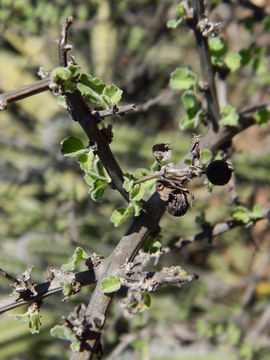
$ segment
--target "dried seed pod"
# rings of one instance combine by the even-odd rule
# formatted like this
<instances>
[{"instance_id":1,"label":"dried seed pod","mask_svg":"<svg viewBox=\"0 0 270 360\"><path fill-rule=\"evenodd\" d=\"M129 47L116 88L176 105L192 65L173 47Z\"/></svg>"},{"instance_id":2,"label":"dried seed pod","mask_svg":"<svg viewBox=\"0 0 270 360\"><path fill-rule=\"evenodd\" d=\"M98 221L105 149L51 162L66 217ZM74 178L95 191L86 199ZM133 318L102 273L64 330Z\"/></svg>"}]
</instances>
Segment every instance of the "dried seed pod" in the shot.
<instances>
[{"instance_id":1,"label":"dried seed pod","mask_svg":"<svg viewBox=\"0 0 270 360\"><path fill-rule=\"evenodd\" d=\"M153 156L154 156L158 163L160 163L160 161L165 161L169 160L172 154L171 145L168 143L161 143L153 146L152 149Z\"/></svg>"},{"instance_id":2,"label":"dried seed pod","mask_svg":"<svg viewBox=\"0 0 270 360\"><path fill-rule=\"evenodd\" d=\"M162 181L157 181L156 185L156 189L159 194L159 195L161 199L162 200L167 202L171 193L173 190L165 185Z\"/></svg>"},{"instance_id":3,"label":"dried seed pod","mask_svg":"<svg viewBox=\"0 0 270 360\"><path fill-rule=\"evenodd\" d=\"M212 184L221 186L226 184L230 181L233 170L229 164L223 160L213 160L208 166L206 170L206 175L208 179Z\"/></svg>"},{"instance_id":4,"label":"dried seed pod","mask_svg":"<svg viewBox=\"0 0 270 360\"><path fill-rule=\"evenodd\" d=\"M166 208L169 214L170 214L177 217L185 215L188 210L189 206L189 204L186 193L180 190L174 190L170 195L167 203Z\"/></svg>"}]
</instances>

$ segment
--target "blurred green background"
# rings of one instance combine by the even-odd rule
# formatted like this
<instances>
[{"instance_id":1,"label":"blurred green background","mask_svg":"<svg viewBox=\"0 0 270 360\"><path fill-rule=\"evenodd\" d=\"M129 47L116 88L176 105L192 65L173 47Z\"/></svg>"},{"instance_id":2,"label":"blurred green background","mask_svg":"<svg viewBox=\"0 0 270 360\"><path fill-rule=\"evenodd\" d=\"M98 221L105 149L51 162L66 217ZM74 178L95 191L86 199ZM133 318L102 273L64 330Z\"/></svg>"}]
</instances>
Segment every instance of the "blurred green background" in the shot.
<instances>
[{"instance_id":1,"label":"blurred green background","mask_svg":"<svg viewBox=\"0 0 270 360\"><path fill-rule=\"evenodd\" d=\"M199 73L199 60L192 32L185 25L175 30L166 28L166 21L174 16L178 1L168 0L99 0L57 1L0 0L0 91L4 92L36 81L39 67L50 70L57 66L57 39L65 17L71 15L75 18L70 34L73 55L84 71L100 77L106 82L113 82L124 91L122 103L143 103L162 94L161 98L150 109L105 120L113 124L114 138L111 147L124 172L131 172L138 168L151 166L153 160L151 147L158 142L171 142L174 162L184 158L188 151L192 131L180 131L179 121L183 112L179 92L173 92L168 86L170 73L178 66L189 66L194 72ZM270 293L269 228L266 221L262 221L252 230L238 228L215 239L212 245L206 241L163 256L158 265L181 265L186 271L199 273L200 279L181 289L170 287L159 289L152 297L151 310L131 319L124 318L116 299L106 326L104 337L106 359L167 359L171 360L194 359L270 359L269 325L252 337L251 333L267 310ZM60 142L64 137L74 135L79 137L87 144L86 137L80 128L58 104L54 96L47 92L16 103L0 114L0 267L15 276L25 270L27 264L34 264L33 281L45 282L47 265L58 267L68 261L76 246L82 246L88 253L95 252L105 256L109 255L127 228L128 223L115 230L109 216L115 208L124 204L118 193L108 190L101 204L92 202L76 160L64 158L60 151ZM227 97L229 103L239 108L269 99L269 31L262 21L256 21L253 11L230 1L208 1L207 5L213 17L224 22L223 34L230 49L237 51L257 43L257 67L249 65L228 77ZM89 301L93 288L87 287L64 303L60 294L47 298L41 308L41 333L31 336L28 327L15 321L12 314L25 312L27 308L20 308L0 316L0 359L62 359L68 357L69 345L50 337L49 330L78 303ZM255 202L269 208L270 200L270 126L262 128L254 126L235 138L232 158L239 201L250 209ZM191 189L195 196L194 207L182 218L174 218L166 214L161 222L161 242L165 245L174 238L196 234L201 228L194 220L204 209L207 221L212 224L229 218L232 209L230 187L214 188L212 193L207 192L205 183L197 182ZM0 278L0 296L5 298L11 291L8 280ZM127 344L121 354L111 355L122 340ZM249 290L253 291L249 302L243 306ZM251 282L258 273L262 276L257 282ZM252 239L257 243L259 250L255 251ZM195 131L205 133L202 127Z\"/></svg>"}]
</instances>

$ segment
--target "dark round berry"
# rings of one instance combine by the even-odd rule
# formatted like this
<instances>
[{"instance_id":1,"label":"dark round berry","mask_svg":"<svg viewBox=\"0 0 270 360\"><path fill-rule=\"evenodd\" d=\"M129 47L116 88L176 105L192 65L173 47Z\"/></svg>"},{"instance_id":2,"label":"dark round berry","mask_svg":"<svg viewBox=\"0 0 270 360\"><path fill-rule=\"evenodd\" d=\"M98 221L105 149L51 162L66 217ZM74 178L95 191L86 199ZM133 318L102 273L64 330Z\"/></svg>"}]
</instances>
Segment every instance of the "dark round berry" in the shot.
<instances>
[{"instance_id":1,"label":"dark round berry","mask_svg":"<svg viewBox=\"0 0 270 360\"><path fill-rule=\"evenodd\" d=\"M221 186L226 184L230 181L233 170L229 164L223 160L213 160L208 166L206 170L206 175L208 179L212 184Z\"/></svg>"}]
</instances>

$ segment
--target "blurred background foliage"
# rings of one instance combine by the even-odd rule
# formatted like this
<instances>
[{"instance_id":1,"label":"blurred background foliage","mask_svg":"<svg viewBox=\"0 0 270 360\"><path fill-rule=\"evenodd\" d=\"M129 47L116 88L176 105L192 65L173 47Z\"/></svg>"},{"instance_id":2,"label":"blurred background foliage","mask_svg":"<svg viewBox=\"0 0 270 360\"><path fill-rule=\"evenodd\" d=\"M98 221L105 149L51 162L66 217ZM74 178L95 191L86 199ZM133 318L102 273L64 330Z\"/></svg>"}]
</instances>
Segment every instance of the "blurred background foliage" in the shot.
<instances>
[{"instance_id":1,"label":"blurred background foliage","mask_svg":"<svg viewBox=\"0 0 270 360\"><path fill-rule=\"evenodd\" d=\"M0 91L4 92L36 81L39 67L50 70L57 66L57 46L55 41L66 16L73 15L74 23L70 35L74 55L83 70L115 84L124 90L123 103L142 103L161 95L158 101L147 110L107 120L113 124L114 134L112 149L124 172L133 172L135 168L150 167L153 161L151 147L158 142L171 142L174 162L183 159L189 150L191 131L180 131L179 121L183 112L179 92L170 90L168 86L170 73L178 66L189 66L195 73L199 73L199 61L193 34L184 26L175 30L166 28L166 21L174 16L178 1L170 0L78 0L68 1L0 0ZM178 264L188 271L198 273L201 279L181 289L166 287L153 294L150 310L132 319L125 319L116 300L107 323L104 337L106 358L125 359L256 359L269 359L270 320L260 331L255 327L269 309L270 284L269 231L266 221L261 221L252 229L238 228L216 238L213 243L201 242L162 257L158 266ZM79 127L59 105L53 95L47 92L16 103L0 114L0 267L14 275L23 272L28 264L34 264L33 281L41 282L45 281L47 265L58 267L68 260L77 245L88 251L108 256L129 224L115 229L109 219L114 208L124 204L117 192L109 190L100 205L91 200L80 170L74 159L63 158L60 151L60 141L67 136L74 135L80 137L87 146L87 139ZM269 51L269 18L259 11L267 6L269 1L206 1L212 17L224 22L222 33L231 50L255 48L256 65L246 66L228 77L227 97L229 103L239 108L270 99ZM9 313L0 316L0 359L62 359L68 356L68 345L49 336L49 329L73 308L76 303L88 301L93 288L84 288L82 292L63 303L60 294L47 298L41 309L41 331L39 335L30 335L26 325L18 324ZM240 203L250 208L255 203L268 208L270 203L270 127L253 126L235 138L233 144L235 151L231 157L235 172L235 181ZM232 207L230 185L207 192L205 183L201 181L191 187L195 197L194 207L182 218L174 218L166 214L161 222L161 242L165 245L174 238L196 234L201 229L195 220L204 209L207 221L212 224L229 218ZM7 280L0 278L1 297L7 296L11 290ZM125 349L115 357L109 355L121 341L126 343ZM25 312L20 307L11 313ZM255 5L247 8L244 3Z\"/></svg>"}]
</instances>

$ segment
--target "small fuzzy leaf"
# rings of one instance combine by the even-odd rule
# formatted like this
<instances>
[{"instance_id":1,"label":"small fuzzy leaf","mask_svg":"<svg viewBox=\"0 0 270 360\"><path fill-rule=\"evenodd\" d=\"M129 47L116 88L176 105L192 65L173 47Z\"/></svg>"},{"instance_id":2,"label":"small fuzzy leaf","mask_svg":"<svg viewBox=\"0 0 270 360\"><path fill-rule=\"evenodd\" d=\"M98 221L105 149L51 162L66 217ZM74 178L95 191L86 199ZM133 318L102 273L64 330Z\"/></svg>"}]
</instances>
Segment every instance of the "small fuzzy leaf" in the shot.
<instances>
[{"instance_id":1,"label":"small fuzzy leaf","mask_svg":"<svg viewBox=\"0 0 270 360\"><path fill-rule=\"evenodd\" d=\"M74 351L78 352L80 349L80 342L72 332L72 330L66 326L64 325L55 325L50 331L50 335L57 338L71 342L70 348Z\"/></svg>"},{"instance_id":2,"label":"small fuzzy leaf","mask_svg":"<svg viewBox=\"0 0 270 360\"><path fill-rule=\"evenodd\" d=\"M197 79L196 75L186 68L182 68L178 67L175 71L171 73L170 80L170 86L172 89L187 90L191 88L195 88L197 85Z\"/></svg>"},{"instance_id":3,"label":"small fuzzy leaf","mask_svg":"<svg viewBox=\"0 0 270 360\"><path fill-rule=\"evenodd\" d=\"M239 117L238 113L236 108L231 106L228 104L222 108L220 112L223 117L220 121L220 124L224 126L237 126Z\"/></svg>"},{"instance_id":4,"label":"small fuzzy leaf","mask_svg":"<svg viewBox=\"0 0 270 360\"><path fill-rule=\"evenodd\" d=\"M262 108L264 109L257 110L254 115L255 122L260 125L263 126L265 126L268 122L270 118L270 113L266 108Z\"/></svg>"},{"instance_id":5,"label":"small fuzzy leaf","mask_svg":"<svg viewBox=\"0 0 270 360\"><path fill-rule=\"evenodd\" d=\"M153 254L157 252L161 249L162 246L160 242L159 241L155 241L151 236L148 236L144 243L143 248L144 252L148 253Z\"/></svg>"},{"instance_id":6,"label":"small fuzzy leaf","mask_svg":"<svg viewBox=\"0 0 270 360\"><path fill-rule=\"evenodd\" d=\"M189 91L186 91L182 94L181 99L182 100L185 110L191 110L191 109L196 111L196 113L199 109L199 105L197 100L193 92Z\"/></svg>"},{"instance_id":7,"label":"small fuzzy leaf","mask_svg":"<svg viewBox=\"0 0 270 360\"><path fill-rule=\"evenodd\" d=\"M213 155L212 154L211 150L209 149L205 149L207 148L201 150L201 157L202 161L204 164L208 164L211 160Z\"/></svg>"},{"instance_id":8,"label":"small fuzzy leaf","mask_svg":"<svg viewBox=\"0 0 270 360\"><path fill-rule=\"evenodd\" d=\"M131 203L133 208L135 218L136 217L140 215L140 212L142 208L141 202L139 201L133 201L132 199Z\"/></svg>"},{"instance_id":9,"label":"small fuzzy leaf","mask_svg":"<svg viewBox=\"0 0 270 360\"><path fill-rule=\"evenodd\" d=\"M239 206L234 209L233 210L231 214L234 220L241 222L245 224L247 224L251 219L250 213L249 213L248 209L242 206Z\"/></svg>"},{"instance_id":10,"label":"small fuzzy leaf","mask_svg":"<svg viewBox=\"0 0 270 360\"><path fill-rule=\"evenodd\" d=\"M187 276L187 272L180 266L176 266L176 267L178 271L180 276Z\"/></svg>"},{"instance_id":11,"label":"small fuzzy leaf","mask_svg":"<svg viewBox=\"0 0 270 360\"><path fill-rule=\"evenodd\" d=\"M208 44L210 52L211 55L214 56L219 57L225 54L227 50L227 45L225 41L219 37L217 36L218 37L211 38L208 40Z\"/></svg>"},{"instance_id":12,"label":"small fuzzy leaf","mask_svg":"<svg viewBox=\"0 0 270 360\"><path fill-rule=\"evenodd\" d=\"M127 192L130 192L133 186L134 181L129 174L128 174L124 176L124 180L123 187Z\"/></svg>"},{"instance_id":13,"label":"small fuzzy leaf","mask_svg":"<svg viewBox=\"0 0 270 360\"><path fill-rule=\"evenodd\" d=\"M140 184L136 184L130 191L129 195L130 199L130 200L137 201L143 200L142 199L144 195L145 190Z\"/></svg>"},{"instance_id":14,"label":"small fuzzy leaf","mask_svg":"<svg viewBox=\"0 0 270 360\"><path fill-rule=\"evenodd\" d=\"M57 97L57 101L59 105L65 109L67 109L67 106L66 97L62 95L60 95Z\"/></svg>"},{"instance_id":15,"label":"small fuzzy leaf","mask_svg":"<svg viewBox=\"0 0 270 360\"><path fill-rule=\"evenodd\" d=\"M72 291L72 284L69 282L65 280L62 280L64 281L60 281L62 282L60 283L63 289L63 295L65 296L69 296L69 295Z\"/></svg>"},{"instance_id":16,"label":"small fuzzy leaf","mask_svg":"<svg viewBox=\"0 0 270 360\"><path fill-rule=\"evenodd\" d=\"M61 151L64 156L74 157L78 155L83 153L85 151L84 146L82 142L79 138L71 136L72 137L65 138L61 143Z\"/></svg>"},{"instance_id":17,"label":"small fuzzy leaf","mask_svg":"<svg viewBox=\"0 0 270 360\"><path fill-rule=\"evenodd\" d=\"M72 77L72 73L68 68L62 67L56 67L51 73L50 77L51 81L52 81L56 83L62 83L66 81L71 79Z\"/></svg>"},{"instance_id":18,"label":"small fuzzy leaf","mask_svg":"<svg viewBox=\"0 0 270 360\"><path fill-rule=\"evenodd\" d=\"M81 247L77 247L75 250L74 255L73 253L71 262L62 265L61 268L62 271L71 271L75 269L75 268L79 263L88 259L88 257L86 253Z\"/></svg>"},{"instance_id":19,"label":"small fuzzy leaf","mask_svg":"<svg viewBox=\"0 0 270 360\"><path fill-rule=\"evenodd\" d=\"M115 227L116 227L120 226L123 222L127 220L128 217L132 215L133 211L133 207L131 202L127 208L118 208L114 210L111 216L111 220L113 223Z\"/></svg>"},{"instance_id":20,"label":"small fuzzy leaf","mask_svg":"<svg viewBox=\"0 0 270 360\"><path fill-rule=\"evenodd\" d=\"M101 287L101 291L104 293L113 293L119 290L121 286L121 284L117 276L113 275L106 277L103 279L102 279L100 287Z\"/></svg>"},{"instance_id":21,"label":"small fuzzy leaf","mask_svg":"<svg viewBox=\"0 0 270 360\"><path fill-rule=\"evenodd\" d=\"M41 322L40 321L40 316L39 309L37 308L34 310L31 309L31 307L30 305L27 312L23 314L17 314L13 317L20 323L28 323L31 334L34 334L39 333L40 329Z\"/></svg>"},{"instance_id":22,"label":"small fuzzy leaf","mask_svg":"<svg viewBox=\"0 0 270 360\"><path fill-rule=\"evenodd\" d=\"M253 219L260 218L263 216L263 210L261 206L262 205L256 204L255 204L252 209L252 214L251 214Z\"/></svg>"},{"instance_id":23,"label":"small fuzzy leaf","mask_svg":"<svg viewBox=\"0 0 270 360\"><path fill-rule=\"evenodd\" d=\"M103 92L110 100L110 104L117 104L121 99L123 92L123 91L118 88L118 87L113 84L108 84L110 85L106 85Z\"/></svg>"},{"instance_id":24,"label":"small fuzzy leaf","mask_svg":"<svg viewBox=\"0 0 270 360\"><path fill-rule=\"evenodd\" d=\"M102 200L102 195L103 197L104 192L108 186L108 182L100 179L99 179L95 181L93 185L93 188L89 191L91 195L91 197L94 201L99 202Z\"/></svg>"},{"instance_id":25,"label":"small fuzzy leaf","mask_svg":"<svg viewBox=\"0 0 270 360\"><path fill-rule=\"evenodd\" d=\"M232 72L236 71L241 65L241 55L239 53L235 52L229 52L231 53L227 54L224 60L224 61L226 65L230 70Z\"/></svg>"},{"instance_id":26,"label":"small fuzzy leaf","mask_svg":"<svg viewBox=\"0 0 270 360\"><path fill-rule=\"evenodd\" d=\"M168 27L166 28L170 28L174 29L178 27L183 21L183 19L181 18L177 19L170 19L168 20L166 26Z\"/></svg>"},{"instance_id":27,"label":"small fuzzy leaf","mask_svg":"<svg viewBox=\"0 0 270 360\"><path fill-rule=\"evenodd\" d=\"M82 170L86 172L91 170L93 166L94 162L94 156L95 158L93 151L89 151L88 153L84 153L79 155L77 159L78 162Z\"/></svg>"},{"instance_id":28,"label":"small fuzzy leaf","mask_svg":"<svg viewBox=\"0 0 270 360\"><path fill-rule=\"evenodd\" d=\"M135 170L134 174L134 178L137 179L141 178L142 176L146 176L150 174L150 171L146 168L139 168Z\"/></svg>"}]
</instances>

